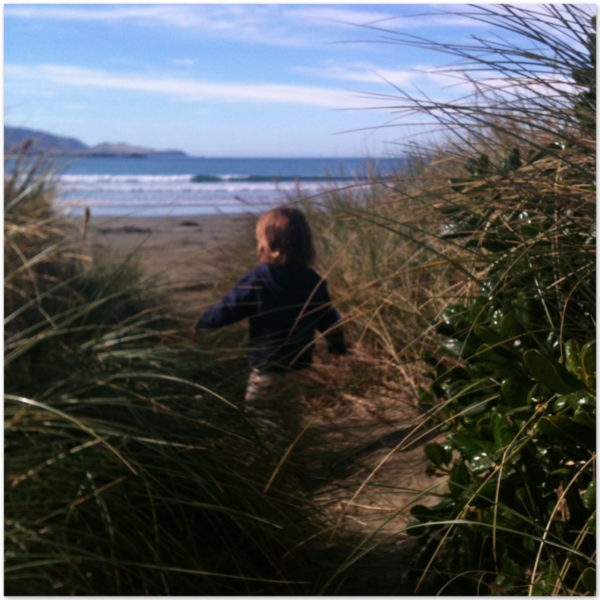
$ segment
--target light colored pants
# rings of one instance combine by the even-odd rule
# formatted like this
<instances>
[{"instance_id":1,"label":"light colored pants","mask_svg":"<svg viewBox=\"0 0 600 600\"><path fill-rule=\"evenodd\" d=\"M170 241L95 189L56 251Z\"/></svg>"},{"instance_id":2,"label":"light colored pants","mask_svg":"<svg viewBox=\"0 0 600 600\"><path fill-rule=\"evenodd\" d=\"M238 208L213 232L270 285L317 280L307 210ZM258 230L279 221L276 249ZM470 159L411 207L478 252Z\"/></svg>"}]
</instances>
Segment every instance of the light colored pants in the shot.
<instances>
[{"instance_id":1,"label":"light colored pants","mask_svg":"<svg viewBox=\"0 0 600 600\"><path fill-rule=\"evenodd\" d=\"M260 424L293 433L297 427L299 408L298 404L301 388L301 375L298 371L275 372L261 371L253 367L248 380L245 396L245 411L249 416L256 417Z\"/></svg>"}]
</instances>

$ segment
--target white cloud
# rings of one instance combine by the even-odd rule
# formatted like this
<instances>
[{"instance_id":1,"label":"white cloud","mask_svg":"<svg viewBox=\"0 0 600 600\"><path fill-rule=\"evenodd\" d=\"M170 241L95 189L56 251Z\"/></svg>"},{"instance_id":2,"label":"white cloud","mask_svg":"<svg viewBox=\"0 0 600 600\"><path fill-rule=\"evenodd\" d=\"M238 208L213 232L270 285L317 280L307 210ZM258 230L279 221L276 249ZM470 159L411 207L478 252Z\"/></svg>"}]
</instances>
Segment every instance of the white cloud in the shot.
<instances>
[{"instance_id":1,"label":"white cloud","mask_svg":"<svg viewBox=\"0 0 600 600\"><path fill-rule=\"evenodd\" d=\"M168 77L145 77L133 74L116 74L100 70L61 65L39 65L35 66L5 65L6 86L35 82L45 86L50 84L75 87L89 87L135 91L145 93L170 96L185 101L254 102L303 105L336 109L351 108L364 108L373 104L373 100L368 101L350 92L335 88L266 83L228 83Z\"/></svg>"},{"instance_id":2,"label":"white cloud","mask_svg":"<svg viewBox=\"0 0 600 600\"><path fill-rule=\"evenodd\" d=\"M135 21L141 24L146 24L153 21L188 28L200 25L205 25L220 29L243 26L255 26L285 18L290 20L290 25L308 24L330 26L332 22L356 24L363 24L393 17L393 13L358 10L346 7L340 8L332 6L293 7L289 5L267 4L204 4L200 5L184 4L99 5L50 5L46 4L26 5L5 5L5 15L9 17L62 20L87 21Z\"/></svg>"},{"instance_id":3,"label":"white cloud","mask_svg":"<svg viewBox=\"0 0 600 600\"><path fill-rule=\"evenodd\" d=\"M5 7L5 17L41 20L60 20L85 22L124 23L131 27L157 27L187 30L198 36L209 36L232 41L258 43L266 45L291 46L305 47L314 45L314 37L299 29L297 21L291 21L285 17L285 7L278 5L178 4L156 5L49 5L39 4L26 6L10 5Z\"/></svg>"},{"instance_id":4,"label":"white cloud","mask_svg":"<svg viewBox=\"0 0 600 600\"><path fill-rule=\"evenodd\" d=\"M404 70L382 69L375 66L363 63L356 63L341 65L330 63L320 67L295 67L296 71L328 79L340 80L365 83L376 83L386 85L405 85L421 75L415 71L409 70Z\"/></svg>"},{"instance_id":5,"label":"white cloud","mask_svg":"<svg viewBox=\"0 0 600 600\"><path fill-rule=\"evenodd\" d=\"M351 5L216 4L156 4L122 5L62 4L5 5L5 18L75 21L82 22L125 23L129 26L148 27L155 26L186 30L198 35L225 38L232 41L281 46L314 47L318 40L331 41L331 29L335 26L356 32L356 26L371 25L393 30L409 29L413 30L430 26L478 26L477 22L457 16L431 14L425 17L404 15L399 18L396 7L395 12L384 9L374 11L372 5L364 4L359 10ZM415 8L419 5L409 4L410 12L424 12Z\"/></svg>"},{"instance_id":6,"label":"white cloud","mask_svg":"<svg viewBox=\"0 0 600 600\"><path fill-rule=\"evenodd\" d=\"M140 23L146 23L152 21L158 21L180 26L190 26L189 18L193 15L183 7L163 5L132 5L126 6L117 4L105 6L76 4L72 5L50 5L46 4L24 5L13 5L5 5L4 12L5 16L29 19L68 21L100 21L104 22L119 21L136 21Z\"/></svg>"},{"instance_id":7,"label":"white cloud","mask_svg":"<svg viewBox=\"0 0 600 600\"><path fill-rule=\"evenodd\" d=\"M439 5L430 6L414 3L402 5L407 8L400 15L397 10L393 12L389 11L359 10L353 9L351 5L340 8L334 5L320 6L312 6L306 5L301 8L294 8L286 11L286 15L306 24L330 27L335 24L345 26L351 25L373 27L391 31L410 30L417 30L435 27L480 27L485 25L465 15L466 6L450 5L440 10ZM362 6L374 7L366 4Z\"/></svg>"},{"instance_id":8,"label":"white cloud","mask_svg":"<svg viewBox=\"0 0 600 600\"><path fill-rule=\"evenodd\" d=\"M356 25L360 25L377 23L394 17L394 13L357 10L347 7L340 8L333 5L324 6L307 6L300 8L288 8L285 15L297 22L328 27L335 23L345 25L349 24Z\"/></svg>"},{"instance_id":9,"label":"white cloud","mask_svg":"<svg viewBox=\"0 0 600 600\"><path fill-rule=\"evenodd\" d=\"M73 5L5 5L5 16L10 17L37 19L83 21L104 21L102 22L129 20L166 20L168 16L164 6L122 6L116 5L109 7Z\"/></svg>"}]
</instances>

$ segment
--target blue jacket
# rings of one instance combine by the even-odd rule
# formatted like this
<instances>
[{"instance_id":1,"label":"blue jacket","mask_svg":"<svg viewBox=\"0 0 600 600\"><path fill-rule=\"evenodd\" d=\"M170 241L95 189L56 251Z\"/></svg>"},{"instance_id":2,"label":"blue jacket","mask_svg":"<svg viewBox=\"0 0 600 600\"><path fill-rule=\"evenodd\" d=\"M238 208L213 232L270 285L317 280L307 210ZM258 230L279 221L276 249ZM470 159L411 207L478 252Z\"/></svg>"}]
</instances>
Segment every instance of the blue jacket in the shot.
<instances>
[{"instance_id":1,"label":"blue jacket","mask_svg":"<svg viewBox=\"0 0 600 600\"><path fill-rule=\"evenodd\" d=\"M251 366L270 371L305 368L311 364L314 345L314 330L324 332L329 352L336 354L345 354L346 348L343 333L339 327L334 327L340 319L339 313L332 307L326 281L310 268L293 265L280 265L261 263L247 273L219 303L207 309L197 322L195 328L215 328L231 324L245 318L249 318L250 338L249 362Z\"/></svg>"}]
</instances>

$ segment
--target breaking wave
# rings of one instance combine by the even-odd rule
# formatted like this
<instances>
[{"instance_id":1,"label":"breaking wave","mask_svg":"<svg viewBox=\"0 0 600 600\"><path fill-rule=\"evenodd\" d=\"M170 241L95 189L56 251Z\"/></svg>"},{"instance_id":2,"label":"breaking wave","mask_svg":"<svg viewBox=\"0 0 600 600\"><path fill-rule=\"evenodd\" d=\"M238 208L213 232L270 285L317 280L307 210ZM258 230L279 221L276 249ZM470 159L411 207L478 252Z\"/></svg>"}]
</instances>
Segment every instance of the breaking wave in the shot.
<instances>
[{"instance_id":1,"label":"breaking wave","mask_svg":"<svg viewBox=\"0 0 600 600\"><path fill-rule=\"evenodd\" d=\"M317 196L325 190L349 185L360 180L356 178L300 177L272 177L252 175L206 175L184 174L169 175L127 174L65 174L57 177L58 195L56 202L58 206L70 212L75 208L88 206L105 214L120 213L129 208L152 207L159 212L163 206L165 214L177 207L179 211L187 210L190 214L200 210L205 213L210 206L215 213L222 208L238 206L243 211L280 203L300 190L307 196Z\"/></svg>"}]
</instances>

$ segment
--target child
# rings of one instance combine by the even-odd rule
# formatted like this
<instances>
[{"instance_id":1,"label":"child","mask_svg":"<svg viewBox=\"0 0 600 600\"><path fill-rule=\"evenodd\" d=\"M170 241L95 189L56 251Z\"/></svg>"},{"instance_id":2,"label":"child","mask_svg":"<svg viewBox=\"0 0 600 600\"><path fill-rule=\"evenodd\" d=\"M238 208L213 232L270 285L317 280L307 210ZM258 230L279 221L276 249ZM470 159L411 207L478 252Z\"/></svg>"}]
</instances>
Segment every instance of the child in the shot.
<instances>
[{"instance_id":1,"label":"child","mask_svg":"<svg viewBox=\"0 0 600 600\"><path fill-rule=\"evenodd\" d=\"M194 338L198 329L222 327L248 317L250 333L249 361L251 370L245 397L247 411L277 421L277 414L282 412L283 406L269 406L275 395L282 397L293 384L293 374L311 365L316 330L324 333L328 351L336 356L347 353L343 334L338 325L340 318L338 313L332 306L326 283L310 266L314 260L314 249L311 232L307 221L301 210L288 206L282 206L267 212L259 218L256 228L258 265L248 272L219 303L207 309L193 327Z\"/></svg>"}]
</instances>

